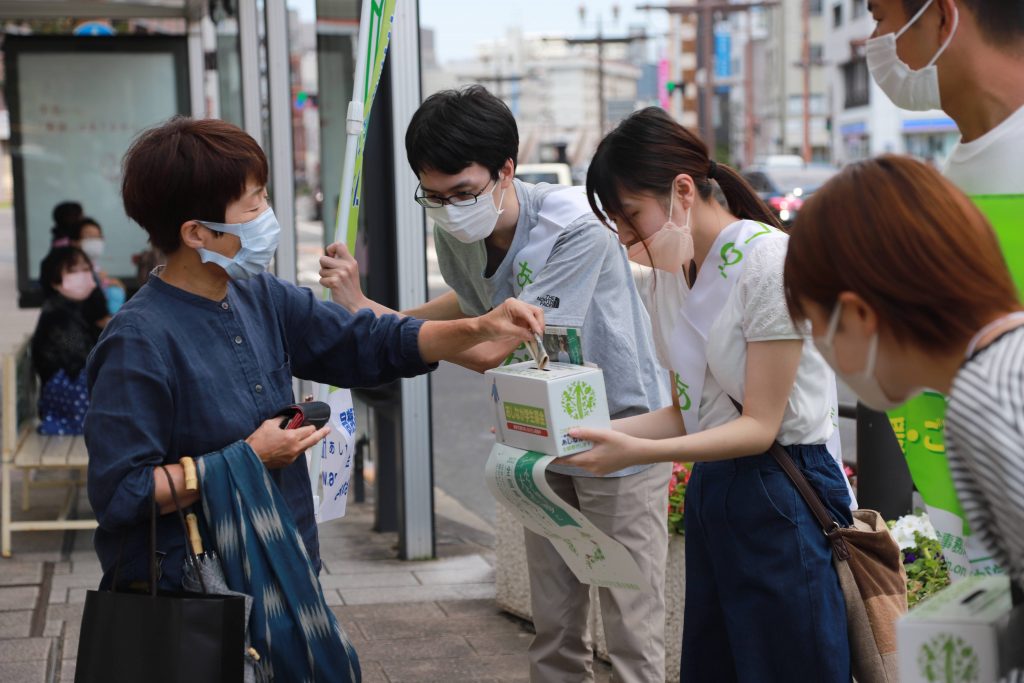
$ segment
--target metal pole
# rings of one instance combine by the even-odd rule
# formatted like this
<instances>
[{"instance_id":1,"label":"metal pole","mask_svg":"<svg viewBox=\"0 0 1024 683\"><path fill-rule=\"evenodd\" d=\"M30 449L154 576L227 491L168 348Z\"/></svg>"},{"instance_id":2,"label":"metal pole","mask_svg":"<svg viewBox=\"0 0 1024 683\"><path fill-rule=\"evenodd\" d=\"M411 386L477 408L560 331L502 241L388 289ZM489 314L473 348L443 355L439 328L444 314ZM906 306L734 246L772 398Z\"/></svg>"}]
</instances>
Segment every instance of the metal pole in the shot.
<instances>
[{"instance_id":1,"label":"metal pole","mask_svg":"<svg viewBox=\"0 0 1024 683\"><path fill-rule=\"evenodd\" d=\"M205 56L203 48L201 24L199 20L189 20L187 26L188 59L189 67L189 83L191 106L191 115L195 118L205 118L208 114L205 99L204 87L205 79Z\"/></svg>"},{"instance_id":2,"label":"metal pole","mask_svg":"<svg viewBox=\"0 0 1024 683\"><path fill-rule=\"evenodd\" d=\"M598 62L598 95L599 117L599 139L603 139L606 131L606 110L604 86L604 43L602 27L602 23L599 18L597 42Z\"/></svg>"},{"instance_id":3,"label":"metal pole","mask_svg":"<svg viewBox=\"0 0 1024 683\"><path fill-rule=\"evenodd\" d=\"M259 40L258 19L255 2L241 2L238 6L238 24L240 55L243 119L245 131L262 146L264 146L261 107L259 59Z\"/></svg>"},{"instance_id":4,"label":"metal pole","mask_svg":"<svg viewBox=\"0 0 1024 683\"><path fill-rule=\"evenodd\" d=\"M293 146L292 141L291 78L288 32L288 12L286 0L266 0L265 9L268 76L268 87L271 139L271 185L276 215L281 226L281 237L275 258L276 274L283 279L295 282L297 273L296 250Z\"/></svg>"},{"instance_id":5,"label":"metal pole","mask_svg":"<svg viewBox=\"0 0 1024 683\"><path fill-rule=\"evenodd\" d=\"M405 154L404 138L408 124L420 103L421 93L418 3L399 1L396 6L395 29L391 42L390 68L393 193L397 254L396 260L398 308L402 310L421 305L427 298L426 236L423 210L412 200L418 180L409 167ZM400 516L400 557L407 560L433 558L435 553L430 395L430 379L425 376L402 380L401 401Z\"/></svg>"},{"instance_id":6,"label":"metal pole","mask_svg":"<svg viewBox=\"0 0 1024 683\"><path fill-rule=\"evenodd\" d=\"M755 111L753 79L753 50L752 15L748 12L746 16L746 43L744 51L744 79L746 118L746 134L744 142L744 163L750 166L753 162L755 153Z\"/></svg>"},{"instance_id":7,"label":"metal pole","mask_svg":"<svg viewBox=\"0 0 1024 683\"><path fill-rule=\"evenodd\" d=\"M802 154L805 163L811 163L812 155L810 140L810 113L809 109L810 91L810 0L803 0L801 9L802 13L802 85L803 89L802 98L802 119L803 139Z\"/></svg>"},{"instance_id":8,"label":"metal pole","mask_svg":"<svg viewBox=\"0 0 1024 683\"><path fill-rule=\"evenodd\" d=\"M702 104L702 120L701 124L702 136L711 156L715 155L716 145L713 115L714 79L713 64L714 60L713 51L713 42L714 36L712 3L708 0L702 0L700 19L701 26L699 27L701 43L701 48L704 76L704 98Z\"/></svg>"}]
</instances>

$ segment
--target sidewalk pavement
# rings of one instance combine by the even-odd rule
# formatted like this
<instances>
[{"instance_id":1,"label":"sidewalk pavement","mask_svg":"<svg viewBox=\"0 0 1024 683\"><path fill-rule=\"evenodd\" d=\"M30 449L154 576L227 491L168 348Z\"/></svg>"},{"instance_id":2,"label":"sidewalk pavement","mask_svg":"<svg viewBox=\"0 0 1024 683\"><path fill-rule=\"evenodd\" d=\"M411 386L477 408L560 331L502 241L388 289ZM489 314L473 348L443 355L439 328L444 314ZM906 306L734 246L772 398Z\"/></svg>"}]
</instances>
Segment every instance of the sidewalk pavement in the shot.
<instances>
[{"instance_id":1,"label":"sidewalk pavement","mask_svg":"<svg viewBox=\"0 0 1024 683\"><path fill-rule=\"evenodd\" d=\"M532 637L529 625L498 610L494 601L493 539L484 522L438 490L437 560L404 562L397 559L397 533L374 533L372 503L350 504L347 517L320 526L324 570L320 578L329 603L357 649L366 683L437 681L509 682L528 681L527 648ZM91 548L91 532L20 532L13 536L14 558L0 561L0 681L7 683L49 683L73 681L80 623L86 591L97 586L102 572ZM32 511L22 514L17 493L14 507L16 519L56 512L63 490L34 490ZM595 661L598 682L611 680L609 666ZM89 514L83 491L78 504L79 514Z\"/></svg>"}]
</instances>

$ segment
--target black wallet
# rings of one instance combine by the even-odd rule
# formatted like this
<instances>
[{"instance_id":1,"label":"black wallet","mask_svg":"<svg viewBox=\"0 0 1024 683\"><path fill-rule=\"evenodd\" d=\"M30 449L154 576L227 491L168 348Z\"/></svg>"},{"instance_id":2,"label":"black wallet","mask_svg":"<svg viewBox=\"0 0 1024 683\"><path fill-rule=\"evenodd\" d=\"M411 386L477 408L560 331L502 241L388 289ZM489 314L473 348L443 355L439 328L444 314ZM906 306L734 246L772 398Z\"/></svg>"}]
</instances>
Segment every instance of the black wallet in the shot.
<instances>
[{"instance_id":1,"label":"black wallet","mask_svg":"<svg viewBox=\"0 0 1024 683\"><path fill-rule=\"evenodd\" d=\"M280 425L282 429L292 429L310 425L318 429L326 425L330 420L331 410L327 403L318 400L291 405L279 411L274 417L282 417Z\"/></svg>"}]
</instances>

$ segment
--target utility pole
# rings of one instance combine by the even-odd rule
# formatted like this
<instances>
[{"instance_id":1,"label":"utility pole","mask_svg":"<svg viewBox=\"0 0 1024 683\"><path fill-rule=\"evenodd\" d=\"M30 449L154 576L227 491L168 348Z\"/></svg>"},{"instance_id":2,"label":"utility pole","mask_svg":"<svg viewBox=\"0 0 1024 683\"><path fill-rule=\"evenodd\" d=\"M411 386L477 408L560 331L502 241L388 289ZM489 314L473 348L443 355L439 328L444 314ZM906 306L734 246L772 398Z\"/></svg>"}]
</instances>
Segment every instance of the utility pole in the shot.
<instances>
[{"instance_id":1,"label":"utility pole","mask_svg":"<svg viewBox=\"0 0 1024 683\"><path fill-rule=\"evenodd\" d=\"M504 99L504 83L520 83L525 77L518 75L496 75L492 76L480 75L461 75L457 77L461 80L471 80L481 84L495 84L496 96L500 99Z\"/></svg>"},{"instance_id":2,"label":"utility pole","mask_svg":"<svg viewBox=\"0 0 1024 683\"><path fill-rule=\"evenodd\" d=\"M604 49L607 44L630 44L649 39L646 34L628 36L606 37L603 33L603 18L599 16L596 35L585 37L566 38L562 37L546 37L542 40L563 42L568 45L595 45L597 49L597 94L599 114L599 138L603 138L607 130L607 122L605 86ZM579 10L581 21L585 18L586 9L585 5L581 4ZM612 5L613 17L617 20L619 11L618 5Z\"/></svg>"},{"instance_id":3,"label":"utility pole","mask_svg":"<svg viewBox=\"0 0 1024 683\"><path fill-rule=\"evenodd\" d=\"M647 11L663 10L671 14L698 16L698 48L703 66L704 79L700 86L703 97L701 102L700 127L701 136L710 149L714 150L716 142L713 120L714 74L713 62L714 20L716 15L726 15L736 12L776 6L780 4L780 0L762 0L732 3L721 0L699 0L697 5L639 5L635 9Z\"/></svg>"}]
</instances>

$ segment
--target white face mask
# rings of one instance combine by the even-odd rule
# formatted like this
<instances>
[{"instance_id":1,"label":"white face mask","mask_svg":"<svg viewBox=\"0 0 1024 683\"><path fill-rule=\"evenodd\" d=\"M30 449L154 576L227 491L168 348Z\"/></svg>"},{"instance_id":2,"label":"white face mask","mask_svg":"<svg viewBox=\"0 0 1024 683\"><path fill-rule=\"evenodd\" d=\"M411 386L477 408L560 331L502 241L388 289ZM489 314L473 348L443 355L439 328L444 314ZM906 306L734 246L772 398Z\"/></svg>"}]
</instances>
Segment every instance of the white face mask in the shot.
<instances>
[{"instance_id":1,"label":"white face mask","mask_svg":"<svg viewBox=\"0 0 1024 683\"><path fill-rule=\"evenodd\" d=\"M838 327L842 306L842 302L837 302L830 319L828 329L824 338L814 337L814 343L821 355L834 371L854 392L860 401L870 408L877 411L886 411L902 404L919 391L912 392L906 396L899 399L892 399L885 393L875 374L877 357L878 335L877 330L869 342L867 356L863 370L853 373L844 373L839 369L834 347L834 340Z\"/></svg>"},{"instance_id":2,"label":"white face mask","mask_svg":"<svg viewBox=\"0 0 1024 683\"><path fill-rule=\"evenodd\" d=\"M475 204L464 206L447 204L441 207L426 207L426 214L445 231L461 242L468 244L483 240L491 235L499 217L504 211L502 207L505 194L503 187L497 208L492 199L494 188L489 192L478 196Z\"/></svg>"},{"instance_id":3,"label":"white face mask","mask_svg":"<svg viewBox=\"0 0 1024 683\"><path fill-rule=\"evenodd\" d=\"M865 44L867 64L872 76L879 86L896 106L906 110L921 111L941 109L941 103L936 62L952 41L958 26L958 11L954 4L953 27L948 37L925 68L915 71L898 57L896 42L923 14L935 0L928 0L906 25L898 31L867 40Z\"/></svg>"},{"instance_id":4,"label":"white face mask","mask_svg":"<svg viewBox=\"0 0 1024 683\"><path fill-rule=\"evenodd\" d=\"M101 258L104 252L104 240L101 238L85 238L81 240L80 247L83 252L88 256L95 267L97 261Z\"/></svg>"}]
</instances>

